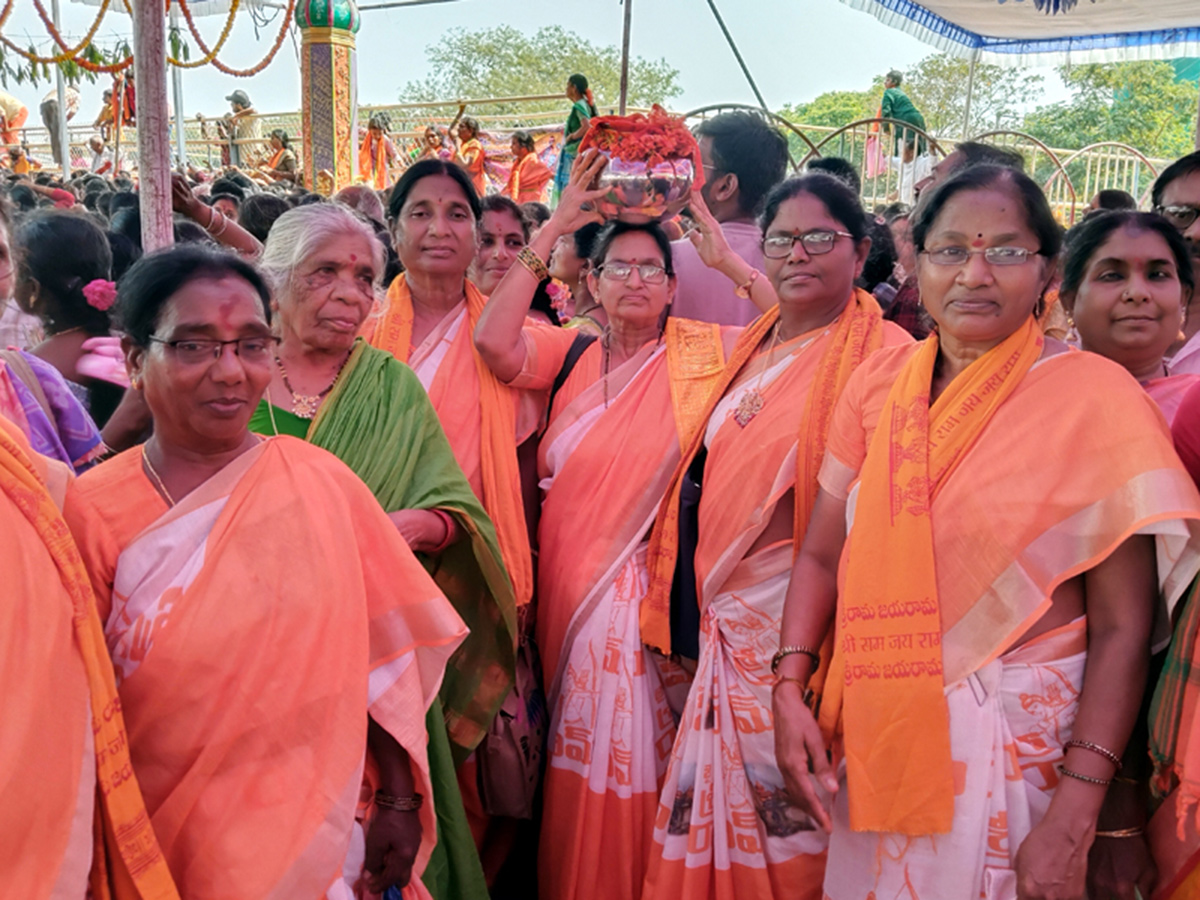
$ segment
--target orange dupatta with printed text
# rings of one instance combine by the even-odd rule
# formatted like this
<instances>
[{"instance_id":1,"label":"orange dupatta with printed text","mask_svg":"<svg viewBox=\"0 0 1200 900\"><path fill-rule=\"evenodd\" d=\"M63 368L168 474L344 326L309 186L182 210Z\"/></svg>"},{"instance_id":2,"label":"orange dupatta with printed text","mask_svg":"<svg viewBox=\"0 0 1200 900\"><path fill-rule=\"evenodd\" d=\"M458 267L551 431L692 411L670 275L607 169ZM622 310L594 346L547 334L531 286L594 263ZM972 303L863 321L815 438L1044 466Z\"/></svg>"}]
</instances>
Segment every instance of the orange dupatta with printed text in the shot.
<instances>
[{"instance_id":1,"label":"orange dupatta with printed text","mask_svg":"<svg viewBox=\"0 0 1200 900\"><path fill-rule=\"evenodd\" d=\"M824 455L825 441L836 402L853 371L872 353L882 346L884 329L881 309L873 296L858 288L836 321L836 329L829 346L821 360L801 417L797 469L794 535L803 535L818 491L817 477ZM649 588L640 611L642 641L668 655L671 651L670 618L670 597L679 549L679 504L684 475L704 443L705 428L697 428L679 463L655 523L648 552ZM778 321L778 305L745 328L731 354L724 373L713 388L700 421L706 422L734 380ZM800 540L793 549L799 552Z\"/></svg>"},{"instance_id":2,"label":"orange dupatta with printed text","mask_svg":"<svg viewBox=\"0 0 1200 900\"><path fill-rule=\"evenodd\" d=\"M72 606L71 619L75 648L81 658L90 694L97 788L95 843L90 891L94 897L127 900L178 900L178 894L153 831L130 760L128 740L103 631L86 569L66 524L38 473L34 456L15 426L0 418L0 490L21 511L49 554ZM3 834L9 829L25 829L29 823L15 819L0 826L0 845L14 846ZM47 753L60 754L67 748L56 745L55 733L46 730ZM48 636L34 633L17 636L22 642L43 640ZM0 546L0 555L22 552L20 546ZM11 574L22 568L15 564L0 564L0 570ZM39 863L49 878L57 868ZM13 871L6 882L13 889Z\"/></svg>"},{"instance_id":3,"label":"orange dupatta with printed text","mask_svg":"<svg viewBox=\"0 0 1200 900\"><path fill-rule=\"evenodd\" d=\"M513 389L500 383L472 346L471 351L478 388L477 394L469 389L464 372L455 373L465 377L448 379L453 388L434 398L441 373L429 392L445 425L445 404L477 406L481 417L480 463L483 494L480 499L495 526L502 557L512 583L518 608L528 603L532 595L532 566L516 450L516 399ZM391 353L399 360L407 362L411 353L414 314L412 296L404 275L399 275L388 290L386 310L368 340L373 346ZM468 337L473 333L487 298L469 281L465 281ZM457 437L447 430L447 435L453 448ZM442 366L452 364L449 354Z\"/></svg>"},{"instance_id":4,"label":"orange dupatta with printed text","mask_svg":"<svg viewBox=\"0 0 1200 900\"><path fill-rule=\"evenodd\" d=\"M930 407L931 382L939 348L936 334L927 339L908 361L891 388L864 464L855 511L853 542L862 552L845 554L844 586L839 604L837 637L822 714L822 722L842 714L852 829L920 835L950 832L954 810L954 783L940 641L921 641L916 636L942 634L930 510L933 497L1040 356L1044 339L1033 318L962 372Z\"/></svg>"}]
</instances>

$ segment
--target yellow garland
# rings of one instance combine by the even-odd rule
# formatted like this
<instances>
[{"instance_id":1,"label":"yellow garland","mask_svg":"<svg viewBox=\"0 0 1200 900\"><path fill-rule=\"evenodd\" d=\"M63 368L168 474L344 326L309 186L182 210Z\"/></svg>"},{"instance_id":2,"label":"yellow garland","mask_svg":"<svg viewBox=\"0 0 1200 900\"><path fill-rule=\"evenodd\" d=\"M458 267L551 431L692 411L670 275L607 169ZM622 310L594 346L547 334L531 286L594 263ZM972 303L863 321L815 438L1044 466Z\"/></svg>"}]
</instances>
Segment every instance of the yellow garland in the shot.
<instances>
[{"instance_id":1,"label":"yellow garland","mask_svg":"<svg viewBox=\"0 0 1200 900\"><path fill-rule=\"evenodd\" d=\"M81 51L89 45L100 26L108 11L110 0L103 0L98 15L82 40L76 47L70 49L55 27L53 21L47 14L40 0L34 0L35 7L50 35L63 52L49 61L54 64L75 59Z\"/></svg>"}]
</instances>

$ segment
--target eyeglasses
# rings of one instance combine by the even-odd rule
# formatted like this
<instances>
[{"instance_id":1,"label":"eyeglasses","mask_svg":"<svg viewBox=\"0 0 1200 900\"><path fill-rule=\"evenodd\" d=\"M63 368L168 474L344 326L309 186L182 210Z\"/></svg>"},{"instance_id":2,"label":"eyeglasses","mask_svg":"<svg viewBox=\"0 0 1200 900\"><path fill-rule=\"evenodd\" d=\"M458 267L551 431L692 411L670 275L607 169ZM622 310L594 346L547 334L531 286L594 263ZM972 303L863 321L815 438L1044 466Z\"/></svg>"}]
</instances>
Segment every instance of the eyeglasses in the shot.
<instances>
[{"instance_id":1,"label":"eyeglasses","mask_svg":"<svg viewBox=\"0 0 1200 900\"><path fill-rule=\"evenodd\" d=\"M1159 206L1155 208L1155 212L1167 219L1177 230L1184 231L1192 225L1200 215L1200 206L1185 204L1166 206Z\"/></svg>"},{"instance_id":2,"label":"eyeglasses","mask_svg":"<svg viewBox=\"0 0 1200 900\"><path fill-rule=\"evenodd\" d=\"M637 265L616 262L605 264L597 268L597 273L610 280L627 282L634 270L638 271L641 281L647 284L662 284L666 279L667 273L664 267L652 264L641 264Z\"/></svg>"},{"instance_id":3,"label":"eyeglasses","mask_svg":"<svg viewBox=\"0 0 1200 900\"><path fill-rule=\"evenodd\" d=\"M275 337L249 337L225 341L201 339L183 339L170 341L151 336L149 340L155 343L163 344L171 350L179 362L188 365L210 364L220 358L226 346L233 345L239 358L249 363L259 363L268 361L279 339Z\"/></svg>"},{"instance_id":4,"label":"eyeglasses","mask_svg":"<svg viewBox=\"0 0 1200 900\"><path fill-rule=\"evenodd\" d=\"M853 238L848 232L819 229L796 235L775 235L765 238L762 243L763 256L772 259L782 259L790 256L796 242L800 242L808 255L813 256L827 254L832 250L838 237Z\"/></svg>"},{"instance_id":5,"label":"eyeglasses","mask_svg":"<svg viewBox=\"0 0 1200 900\"><path fill-rule=\"evenodd\" d=\"M969 250L963 247L951 246L922 252L934 265L952 267L965 265L972 256L982 255L988 264L995 266L1012 266L1021 265L1038 255L1037 251L1029 250L1025 248L1008 246L990 247L983 250Z\"/></svg>"}]
</instances>

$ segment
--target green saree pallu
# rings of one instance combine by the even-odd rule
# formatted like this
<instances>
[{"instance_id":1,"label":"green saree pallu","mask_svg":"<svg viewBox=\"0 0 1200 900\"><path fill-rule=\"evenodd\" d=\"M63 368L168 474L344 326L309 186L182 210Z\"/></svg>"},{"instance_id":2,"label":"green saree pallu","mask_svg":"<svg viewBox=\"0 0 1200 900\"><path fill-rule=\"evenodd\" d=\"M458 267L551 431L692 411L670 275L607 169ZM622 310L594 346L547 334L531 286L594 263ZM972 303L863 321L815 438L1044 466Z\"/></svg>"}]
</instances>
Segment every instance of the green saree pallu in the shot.
<instances>
[{"instance_id":1,"label":"green saree pallu","mask_svg":"<svg viewBox=\"0 0 1200 900\"><path fill-rule=\"evenodd\" d=\"M265 397L250 422L254 432L296 434L338 456L363 480L387 513L408 509L440 510L452 516L465 536L434 559L417 554L471 631L447 665L439 700L427 717L430 764L439 821L439 842L422 880L437 900L487 897L486 886L455 778L455 770L482 739L513 684L517 628L514 592L502 563L494 526L462 473L427 394L412 370L385 351L378 350L359 339L326 401L310 424L288 412L271 408Z\"/></svg>"}]
</instances>

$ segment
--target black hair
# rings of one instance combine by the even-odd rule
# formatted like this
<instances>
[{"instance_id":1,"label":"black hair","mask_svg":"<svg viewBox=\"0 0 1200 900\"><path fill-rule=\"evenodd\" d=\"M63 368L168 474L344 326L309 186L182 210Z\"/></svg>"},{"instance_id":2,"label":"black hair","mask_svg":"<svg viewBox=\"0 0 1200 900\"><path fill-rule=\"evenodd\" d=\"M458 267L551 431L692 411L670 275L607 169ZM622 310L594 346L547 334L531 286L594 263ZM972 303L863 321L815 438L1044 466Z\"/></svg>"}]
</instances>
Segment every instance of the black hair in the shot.
<instances>
[{"instance_id":1,"label":"black hair","mask_svg":"<svg viewBox=\"0 0 1200 900\"><path fill-rule=\"evenodd\" d=\"M234 180L231 175L225 175L213 181L210 188L210 196L214 197L219 194L233 194L239 202L244 199L246 195L246 191L241 184Z\"/></svg>"},{"instance_id":2,"label":"black hair","mask_svg":"<svg viewBox=\"0 0 1200 900\"><path fill-rule=\"evenodd\" d=\"M263 277L254 266L235 255L199 244L186 244L145 255L127 272L119 284L115 312L120 329L134 345L144 349L149 347L150 337L158 325L163 309L172 297L189 283L199 280L216 280L227 277L241 278L253 288L261 300L265 321L271 323L270 291Z\"/></svg>"},{"instance_id":3,"label":"black hair","mask_svg":"<svg viewBox=\"0 0 1200 900\"><path fill-rule=\"evenodd\" d=\"M693 132L698 140L707 136L711 141L712 160L716 173L731 173L737 177L739 209L746 215L754 215L771 189L785 178L789 159L787 139L769 121L765 116L756 112L739 110L720 114L702 121Z\"/></svg>"},{"instance_id":4,"label":"black hair","mask_svg":"<svg viewBox=\"0 0 1200 900\"><path fill-rule=\"evenodd\" d=\"M513 138L519 145L530 151L534 151L535 147L534 139L529 132L521 130L514 133Z\"/></svg>"},{"instance_id":5,"label":"black hair","mask_svg":"<svg viewBox=\"0 0 1200 900\"><path fill-rule=\"evenodd\" d=\"M233 203L235 209L240 211L242 199L238 196L228 192L222 191L223 192L213 193L202 200L209 206L214 206L217 201L222 199L227 200Z\"/></svg>"},{"instance_id":6,"label":"black hair","mask_svg":"<svg viewBox=\"0 0 1200 900\"><path fill-rule=\"evenodd\" d=\"M572 236L576 254L581 259L591 259L595 250L598 238L604 227L603 223L593 223L586 224L574 232Z\"/></svg>"},{"instance_id":7,"label":"black hair","mask_svg":"<svg viewBox=\"0 0 1200 900\"><path fill-rule=\"evenodd\" d=\"M1160 174L1154 183L1152 190L1152 204L1156 209L1162 206L1162 197L1167 187L1174 181L1200 171L1200 150L1182 157L1171 164Z\"/></svg>"},{"instance_id":8,"label":"black hair","mask_svg":"<svg viewBox=\"0 0 1200 900\"><path fill-rule=\"evenodd\" d=\"M552 324L561 327L563 323L559 318L558 311L554 308L552 300L547 290L553 279L547 278L541 281L535 290L534 295L530 303L530 309L542 313Z\"/></svg>"},{"instance_id":9,"label":"black hair","mask_svg":"<svg viewBox=\"0 0 1200 900\"><path fill-rule=\"evenodd\" d=\"M417 182L428 176L442 175L452 178L463 191L477 223L482 213L481 202L470 177L464 168L453 162L436 158L419 160L407 169L392 188L388 204L388 216L394 220L398 219L408 196Z\"/></svg>"},{"instance_id":10,"label":"black hair","mask_svg":"<svg viewBox=\"0 0 1200 900\"><path fill-rule=\"evenodd\" d=\"M117 283L128 270L142 255L140 246L131 241L125 234L113 231L107 231L106 235L112 255L112 280Z\"/></svg>"},{"instance_id":11,"label":"black hair","mask_svg":"<svg viewBox=\"0 0 1200 900\"><path fill-rule=\"evenodd\" d=\"M85 215L61 210L45 210L32 213L19 222L12 239L18 280L38 282L38 292L34 313L43 321L48 335L77 328L93 336L106 336L111 329L108 313L89 304L83 292L83 287L96 280L109 280L111 276L112 254L103 230Z\"/></svg>"},{"instance_id":12,"label":"black hair","mask_svg":"<svg viewBox=\"0 0 1200 900\"><path fill-rule=\"evenodd\" d=\"M316 192L307 192L307 191L298 195L295 201L295 206L301 206L329 202L327 198Z\"/></svg>"},{"instance_id":13,"label":"black hair","mask_svg":"<svg viewBox=\"0 0 1200 900\"><path fill-rule=\"evenodd\" d=\"M589 88L589 84L588 79L584 75L576 73L569 76L568 83L576 89L584 100L588 107L592 117L597 116L597 109L593 102L587 95Z\"/></svg>"},{"instance_id":14,"label":"black hair","mask_svg":"<svg viewBox=\"0 0 1200 900\"><path fill-rule=\"evenodd\" d=\"M897 202L885 206L879 213L889 225L898 220L910 217L912 212L912 208L909 204L902 202Z\"/></svg>"},{"instance_id":15,"label":"black hair","mask_svg":"<svg viewBox=\"0 0 1200 900\"><path fill-rule=\"evenodd\" d=\"M279 139L283 148L288 148L290 145L290 139L288 134L285 129L278 128L271 131L269 137L273 137Z\"/></svg>"},{"instance_id":16,"label":"black hair","mask_svg":"<svg viewBox=\"0 0 1200 900\"><path fill-rule=\"evenodd\" d=\"M368 120L368 128L374 128L386 133L391 130L390 116L383 112L378 112L371 115Z\"/></svg>"},{"instance_id":17,"label":"black hair","mask_svg":"<svg viewBox=\"0 0 1200 900\"><path fill-rule=\"evenodd\" d=\"M466 126L475 138L479 135L480 129L478 120L471 116L462 116L459 122L460 126Z\"/></svg>"},{"instance_id":18,"label":"black hair","mask_svg":"<svg viewBox=\"0 0 1200 900\"><path fill-rule=\"evenodd\" d=\"M110 218L110 230L122 235L137 247L140 255L142 248L140 214L136 208L124 207L115 211Z\"/></svg>"},{"instance_id":19,"label":"black hair","mask_svg":"<svg viewBox=\"0 0 1200 900\"><path fill-rule=\"evenodd\" d=\"M109 212L110 218L116 214L120 209L127 208L131 209L140 214L140 199L138 194L130 192L116 192L109 202Z\"/></svg>"},{"instance_id":20,"label":"black hair","mask_svg":"<svg viewBox=\"0 0 1200 900\"><path fill-rule=\"evenodd\" d=\"M1056 258L1062 246L1062 230L1054 215L1044 194L1038 185L1024 173L1013 168L995 165L977 165L960 170L935 188L927 201L923 201L915 214L912 226L912 237L915 249L919 253L925 249L925 241L934 223L950 199L961 192L997 188L1011 187L1011 191L1021 200L1027 224L1038 240L1040 255L1052 259Z\"/></svg>"},{"instance_id":21,"label":"black hair","mask_svg":"<svg viewBox=\"0 0 1200 900\"><path fill-rule=\"evenodd\" d=\"M539 227L549 220L551 213L550 209L546 204L535 201L530 201L521 204L521 208L526 218L530 221L533 226Z\"/></svg>"},{"instance_id":22,"label":"black hair","mask_svg":"<svg viewBox=\"0 0 1200 900\"><path fill-rule=\"evenodd\" d=\"M900 86L903 81L903 73L898 70L894 69L889 71L885 77L885 81L891 81L896 86Z\"/></svg>"},{"instance_id":23,"label":"black hair","mask_svg":"<svg viewBox=\"0 0 1200 900\"><path fill-rule=\"evenodd\" d=\"M1187 245L1178 230L1169 222L1157 214L1132 210L1109 210L1090 216L1067 232L1060 293L1064 296L1076 294L1084 279L1089 263L1100 248L1116 231L1126 228L1136 231L1152 232L1163 238L1170 250L1175 262L1179 280L1188 294L1195 290L1195 278Z\"/></svg>"},{"instance_id":24,"label":"black hair","mask_svg":"<svg viewBox=\"0 0 1200 900\"><path fill-rule=\"evenodd\" d=\"M846 182L856 194L861 194L861 179L857 170L849 160L839 157L818 157L807 163L807 171L818 171L825 172Z\"/></svg>"},{"instance_id":25,"label":"black hair","mask_svg":"<svg viewBox=\"0 0 1200 900\"><path fill-rule=\"evenodd\" d=\"M623 235L633 233L645 233L655 240L663 257L663 265L668 276L673 277L675 273L673 263L670 240L658 222L632 223L615 220L606 224L597 236L589 258L594 270L603 265L606 256L615 240Z\"/></svg>"},{"instance_id":26,"label":"black hair","mask_svg":"<svg viewBox=\"0 0 1200 900\"><path fill-rule=\"evenodd\" d=\"M991 165L1014 169L1021 172L1025 172L1025 159L1019 152L974 141L966 141L955 145L955 150L964 158L963 168L978 165Z\"/></svg>"},{"instance_id":27,"label":"black hair","mask_svg":"<svg viewBox=\"0 0 1200 900\"><path fill-rule=\"evenodd\" d=\"M257 185L249 177L242 173L234 171L224 176L224 180L231 182L241 187L243 191L242 197L257 192Z\"/></svg>"},{"instance_id":28,"label":"black hair","mask_svg":"<svg viewBox=\"0 0 1200 900\"><path fill-rule=\"evenodd\" d=\"M1137 210L1138 206L1137 201L1131 194L1123 190L1115 189L1104 189L1097 193L1095 199L1098 205L1098 209L1093 211Z\"/></svg>"},{"instance_id":29,"label":"black hair","mask_svg":"<svg viewBox=\"0 0 1200 900\"><path fill-rule=\"evenodd\" d=\"M890 279L894 273L897 260L897 254L892 234L886 221L869 219L868 234L872 241L857 285L872 293L877 285Z\"/></svg>"},{"instance_id":30,"label":"black hair","mask_svg":"<svg viewBox=\"0 0 1200 900\"><path fill-rule=\"evenodd\" d=\"M261 242L265 243L271 228L275 221L292 207L284 198L271 193L260 193L250 196L239 208L239 225L254 236Z\"/></svg>"},{"instance_id":31,"label":"black hair","mask_svg":"<svg viewBox=\"0 0 1200 900\"><path fill-rule=\"evenodd\" d=\"M765 234L777 216L783 203L801 194L809 194L821 202L831 216L841 224L857 243L867 236L867 222L859 197L843 180L823 172L815 172L787 179L772 190L767 199L762 213L759 218L760 229Z\"/></svg>"},{"instance_id":32,"label":"black hair","mask_svg":"<svg viewBox=\"0 0 1200 900\"><path fill-rule=\"evenodd\" d=\"M176 245L201 243L199 244L215 244L214 240L204 228L194 221L177 215L173 221L173 237Z\"/></svg>"},{"instance_id":33,"label":"black hair","mask_svg":"<svg viewBox=\"0 0 1200 900\"><path fill-rule=\"evenodd\" d=\"M520 205L510 198L499 194L491 194L484 197L481 202L481 219L484 212L503 212L512 215L520 225L525 241L529 242L530 230L530 224Z\"/></svg>"},{"instance_id":34,"label":"black hair","mask_svg":"<svg viewBox=\"0 0 1200 900\"><path fill-rule=\"evenodd\" d=\"M9 192L9 198L14 207L21 213L30 211L36 209L38 204L38 197L29 185L23 184L15 184Z\"/></svg>"}]
</instances>

